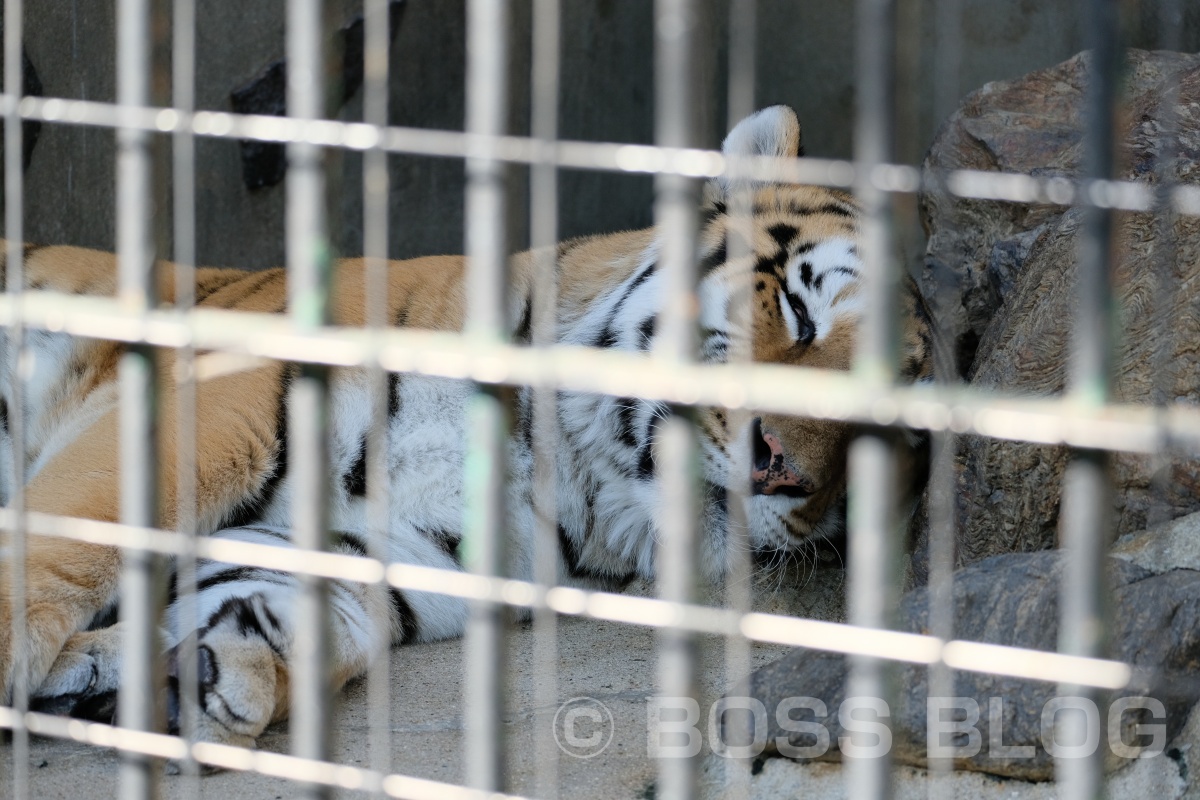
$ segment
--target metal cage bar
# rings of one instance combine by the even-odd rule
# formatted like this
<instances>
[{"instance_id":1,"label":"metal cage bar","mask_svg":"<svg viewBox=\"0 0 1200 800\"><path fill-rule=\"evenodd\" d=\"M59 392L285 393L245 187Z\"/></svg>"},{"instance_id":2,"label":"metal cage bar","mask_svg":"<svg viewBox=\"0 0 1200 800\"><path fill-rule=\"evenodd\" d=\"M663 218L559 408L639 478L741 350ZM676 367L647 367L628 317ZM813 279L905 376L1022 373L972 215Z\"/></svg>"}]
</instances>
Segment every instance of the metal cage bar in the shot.
<instances>
[{"instance_id":1,"label":"metal cage bar","mask_svg":"<svg viewBox=\"0 0 1200 800\"><path fill-rule=\"evenodd\" d=\"M559 548L557 520L557 454L559 439L557 393L551 386L532 390L532 424L534 459L534 582L548 586L558 581ZM558 277L557 273L558 211L558 171L552 163L533 164L530 177L530 243L535 255L532 306L532 344L537 347L552 346L557 339ZM531 131L534 138L549 142L557 139L561 64L562 0L535 0L533 5ZM535 707L552 708L558 705L558 621L553 609L537 609L534 614ZM535 734L537 769L534 794L540 797L556 797L559 793L559 751L552 724L541 724Z\"/></svg>"},{"instance_id":2,"label":"metal cage bar","mask_svg":"<svg viewBox=\"0 0 1200 800\"><path fill-rule=\"evenodd\" d=\"M732 180L732 191L727 203L731 217L737 221L726 235L726 247L729 263L745 265L733 276L736 286L730 308L731 338L728 363L746 365L754 360L754 331L752 310L753 244L732 231L752 229L748 223L753 215L753 190L742 181ZM737 613L748 613L751 609L754 579L747 505L751 491L748 469L734 471L726 485L726 532L728 553L724 583L725 606ZM758 0L733 0L729 5L729 47L727 128L732 130L737 123L755 112ZM725 683L732 692L751 671L752 642L739 634L725 639ZM752 758L736 758L731 755L725 762L724 787L731 796L745 796L751 792ZM735 746L755 741L755 717L746 709L728 709L723 723ZM728 411L729 430L748 430L752 422L752 410Z\"/></svg>"},{"instance_id":3,"label":"metal cage bar","mask_svg":"<svg viewBox=\"0 0 1200 800\"><path fill-rule=\"evenodd\" d=\"M505 339L507 331L507 261L505 165L495 157L494 148L483 139L472 149L467 160L466 217L466 335L481 344ZM508 397L493 387L478 386L467 409L466 511L464 533L467 566L478 575L494 576L508 573L505 440L510 428ZM502 625L506 617L503 607L483 597L472 602L466 633L466 682L464 709L467 731L463 750L468 785L482 791L500 791L504 787L506 746L502 721L505 699L503 675L507 661ZM468 0L466 131L484 137L499 137L507 130L510 8L505 0Z\"/></svg>"},{"instance_id":4,"label":"metal cage bar","mask_svg":"<svg viewBox=\"0 0 1200 800\"><path fill-rule=\"evenodd\" d=\"M13 642L22 642L25 535L51 535L123 549L122 613L134 632L125 658L120 727L66 721L27 711L27 690L18 679L12 708L0 708L0 727L15 730L13 791L28 796L27 732L115 747L123 754L123 794L141 799L156 793L154 759L179 758L301 781L311 797L341 786L396 797L496 797L504 788L502 622L509 607L535 610L542 667L554 664L555 615L574 615L661 628L660 678L664 694L695 694L695 633L726 636L731 671L745 666L747 642L773 642L846 653L855 664L850 693L887 697L884 670L893 661L941 668L943 689L952 668L1056 682L1064 695L1119 689L1146 675L1102 656L1106 453L1116 450L1153 453L1200 443L1200 413L1113 404L1108 394L1112 209L1200 215L1200 189L1182 186L1164 190L1111 179L1117 40L1113 1L1092 1L1095 75L1090 91L1087 176L1077 181L961 171L936 176L893 163L890 72L894 60L895 0L859 0L859 114L854 163L815 159L733 159L695 147L696 4L688 0L656 0L657 146L563 141L556 134L560 2L536 2L533 135L507 136L508 6L503 0L470 0L469 9L468 121L464 132L418 130L387 125L388 2L367 0L366 110L363 124L325 120L324 60L331 2L291 0L288 5L288 119L193 111L194 48L192 0L175 0L175 96L170 110L150 105L149 0L121 0L118 7L119 79L117 104L21 97L21 1L6 0L5 64L7 295L0 305L15 396L20 398L22 336L26 327L130 343L122 364L121 525L24 513L22 448L15 448L16 493L0 519L12 538ZM1078 205L1090 210L1079 254L1080 315L1076 323L1070 396L1034 401L952 387L893 386L898 270L890 257L890 196L924 188L968 198ZM1070 445L1077 451L1064 483L1063 537L1069 551L1059 654L952 640L952 619L938 618L930 636L887 631L894 590L896 425L938 432L935 475L946 472L955 433ZM851 451L851 622L846 626L750 612L745 598L715 610L692 602L698 510L691 408L705 403L867 423ZM703 366L693 361L697 184L717 175L775 176L855 190L863 207L869 310L854 375L754 365ZM181 555L181 577L197 557L287 569L301 577L307 629L300 632L292 705L294 757L189 741L155 733L154 693L128 690L152 685L160 558ZM466 598L473 604L468 640L469 789L388 773L387 656L372 667L371 770L330 764L325 581L331 577ZM562 167L655 174L661 258L669 296L652 358L554 345L553 259L540 259L533 348L506 344L505 166L533 164L533 244L549 248L556 237L556 170ZM659 465L665 517L659 561L661 600L557 587L553 487L556 391L590 391L658 399L676 410L660 431ZM252 545L194 538L194 431L182 417L194 415L194 382L205 369L230 372L254 366L266 358L296 361L289 438L294 449L297 552L265 552ZM21 124L23 119L114 128L118 139L118 248L122 289L116 302L22 291ZM192 310L194 260L194 141L195 136L288 144L288 255L291 321ZM474 380L466 551L471 574L389 562L385 544L387 514L384 410L389 372ZM383 330L386 319L386 201L389 152L466 159L468 172L468 309L465 335ZM328 369L363 364L372 370L374 408L369 465L372 547L368 558L326 554ZM374 293L366 331L329 325L329 256L322 155L330 147L364 151L364 244ZM541 556L532 582L506 578L504 486L510 386L534 390ZM182 370L177 532L159 529L154 464L154 348L175 347ZM177 312L153 310L149 141L156 132L174 135ZM735 19L730 108L753 88L753 0L734 0ZM888 760L848 760L849 791L857 798L888 796ZM1102 765L1095 759L1061 765L1065 797L1094 797L1102 790ZM658 797L694 796L695 762L663 761ZM935 593L951 591L952 554L933 564ZM935 500L933 527L948 535L954 522L945 497ZM554 764L537 780L540 794L557 791ZM9 429L19 446L23 434L19 403ZM193 659L183 654L182 681L195 682ZM945 67L939 77L948 88L955 71Z\"/></svg>"},{"instance_id":5,"label":"metal cage bar","mask_svg":"<svg viewBox=\"0 0 1200 800\"><path fill-rule=\"evenodd\" d=\"M157 619L166 595L160 557L151 551L135 547L123 549L120 616L126 630L117 712L126 727L153 732L157 722L156 700L162 675L158 673ZM155 352L147 345L133 345L121 355L119 369L120 393L120 519L126 524L140 526L157 525L158 507L157 443L155 409L157 404ZM156 303L151 219L152 164L149 133L140 129L117 127L117 242L119 301L124 311L133 316L144 313ZM117 103L129 108L143 106L150 101L151 52L150 7L148 0L120 0L118 7ZM157 793L158 763L137 754L125 753L122 764L121 795L129 800L154 797Z\"/></svg>"},{"instance_id":6,"label":"metal cage bar","mask_svg":"<svg viewBox=\"0 0 1200 800\"><path fill-rule=\"evenodd\" d=\"M1108 454L1102 450L1088 449L1074 452L1063 476L1061 538L1067 558L1061 588L1059 634L1059 651L1071 655L1099 657L1107 650L1105 562L1110 543L1111 494L1108 485ZM1077 248L1076 314L1072 326L1069 396L1082 405L1103 405L1110 396L1112 349L1112 256L1113 214L1109 209L1087 209ZM1111 178L1115 165L1117 77L1120 57L1118 5L1111 0L1093 0L1088 5L1086 32L1093 62L1086 94L1086 121L1084 133L1084 170L1088 178L1099 180ZM1089 758L1056 758L1055 768L1061 796L1067 800L1093 800L1104 793L1104 751L1098 748ZM1077 713L1060 715L1057 728L1068 741L1086 741L1086 718ZM1101 694L1068 681L1059 685L1059 696L1084 696L1095 703Z\"/></svg>"},{"instance_id":7,"label":"metal cage bar","mask_svg":"<svg viewBox=\"0 0 1200 800\"><path fill-rule=\"evenodd\" d=\"M289 143L286 207L289 310L295 329L312 332L329 323L331 257L327 227L325 168L321 146L307 142ZM328 450L329 370L325 365L303 364L295 371L288 400L288 433L292 488L294 542L299 548L316 552L328 550L329 455ZM330 686L329 667L330 629L328 587L323 577L310 575L301 578L297 618L308 622L295 632L291 684L291 745L293 754L307 759L327 760L330 752ZM289 116L297 120L317 120L325 115L327 47L324 31L329 30L331 2L320 0L289 0L287 8L287 104ZM306 797L329 797L328 787L312 781L299 787Z\"/></svg>"},{"instance_id":8,"label":"metal cage bar","mask_svg":"<svg viewBox=\"0 0 1200 800\"><path fill-rule=\"evenodd\" d=\"M661 174L656 176L654 214L659 231L655 245L659 250L663 300L657 322L652 358L667 364L681 364L695 360L696 336L696 276L698 181L685 176ZM659 597L674 602L691 602L695 595L696 563L700 502L697 484L698 452L694 419L688 409L674 408L658 429L655 453L661 468L657 482L663 514L654 561ZM654 7L655 49L655 141L663 147L687 147L696 145L698 40L701 7L691 0L656 0ZM697 640L689 631L664 627L658 638L658 680L661 691L668 697L695 698L697 694ZM700 761L694 756L659 760L656 795L668 800L684 800L695 795Z\"/></svg>"},{"instance_id":9,"label":"metal cage bar","mask_svg":"<svg viewBox=\"0 0 1200 800\"><path fill-rule=\"evenodd\" d=\"M896 55L896 0L860 0L857 4L855 162L860 180L854 191L862 209L860 250L865 269L865 314L852 369L865 388L885 388L893 384L898 358L898 325L899 269L892 256L893 243L891 197L867 178L881 165L893 161L895 119L893 75ZM898 480L897 439L889 432L870 428L853 439L848 456L849 620L860 628L892 628L892 612L898 599L896 487ZM883 800L891 795L891 749L875 747L853 734L853 750L842 746L847 795L856 798ZM890 707L892 699L887 662L868 657L852 656L846 692L847 698L873 698ZM887 716L881 705L875 707L880 718Z\"/></svg>"},{"instance_id":10,"label":"metal cage bar","mask_svg":"<svg viewBox=\"0 0 1200 800\"><path fill-rule=\"evenodd\" d=\"M196 637L179 635L199 628L197 602L197 561L194 540L198 533L197 507L196 410L197 386L195 375L196 352L189 344L175 350L176 434L176 528L183 535L191 538L191 544L175 560L178 650L177 655L178 682L181 697L199 697L199 680L198 662ZM182 315L195 306L196 219L196 173L195 136L189 131L181 128L172 135L172 161L175 307ZM182 114L191 114L195 111L196 13L195 0L174 0L172 11L172 105ZM198 800L201 794L199 765L189 757L181 766L187 780L180 795ZM190 703L181 703L179 709L180 734L190 743L196 739L196 708Z\"/></svg>"},{"instance_id":11,"label":"metal cage bar","mask_svg":"<svg viewBox=\"0 0 1200 800\"><path fill-rule=\"evenodd\" d=\"M27 589L26 574L27 536L25 528L25 475L26 471L24 395L25 328L18 314L6 332L5 353L12 404L8 420L12 447L12 462L6 466L13 476L13 494L8 500L14 523L6 528L10 557L8 575L0 574L0 581L8 581L11 588L11 630L0 632L0 636L8 634L14 656L14 679L11 700L14 709L20 713L28 710L30 690L23 655L27 647ZM23 242L24 238L23 133L21 120L14 104L9 106L4 116L5 292L7 297L18 298L24 290ZM24 18L24 0L5 0L3 52L5 94L15 97L23 93L22 39ZM14 799L30 798L29 734L19 717L13 729L12 767L11 780Z\"/></svg>"},{"instance_id":12,"label":"metal cage bar","mask_svg":"<svg viewBox=\"0 0 1200 800\"><path fill-rule=\"evenodd\" d=\"M367 307L365 324L374 332L382 331L389 323L388 233L387 204L390 185L387 154L380 150L369 150L363 156L363 250L366 262ZM391 504L387 446L390 379L385 371L376 366L369 371L371 421L367 439L368 547L372 558L389 561L388 532ZM391 4L386 0L365 0L364 8L364 122L378 126L387 126ZM374 635L379 651L373 658L368 671L367 686L369 714L369 762L373 770L386 775L391 762L391 634L388 620L380 620ZM387 586L381 582L374 589L383 595L378 601L380 607L388 608Z\"/></svg>"}]
</instances>

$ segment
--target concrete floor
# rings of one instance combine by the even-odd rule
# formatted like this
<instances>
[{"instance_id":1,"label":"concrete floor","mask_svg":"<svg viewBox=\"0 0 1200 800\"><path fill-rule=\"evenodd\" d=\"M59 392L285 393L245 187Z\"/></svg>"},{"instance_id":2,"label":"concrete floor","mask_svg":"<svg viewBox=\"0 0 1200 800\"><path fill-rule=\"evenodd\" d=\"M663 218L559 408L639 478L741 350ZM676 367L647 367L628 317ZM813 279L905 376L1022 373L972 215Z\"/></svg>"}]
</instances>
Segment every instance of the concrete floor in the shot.
<instances>
[{"instance_id":1,"label":"concrete floor","mask_svg":"<svg viewBox=\"0 0 1200 800\"><path fill-rule=\"evenodd\" d=\"M652 798L656 768L647 754L647 698L656 693L655 633L647 628L576 618L559 618L557 703L538 705L533 662L534 633L530 625L514 625L509 636L509 714L506 721L511 792L538 795L537 764L546 760L538 753L535 736L553 727L560 704L575 697L590 697L607 707L612 717L612 742L602 753L592 758L558 757L559 796L589 798ZM391 652L391 747L393 772L459 784L464 778L463 641L458 640L396 648ZM32 744L32 798L98 798L118 796L118 759L113 752L70 742L36 738ZM756 588L757 609L826 618L840 617L844 592L841 569L831 568L773 577ZM254 774L225 772L199 778L164 776L162 796L225 799L294 797L295 784ZM368 766L367 682L358 680L344 692L335 714L334 759L343 764ZM701 709L705 720L711 703L745 672L726 680L722 644L714 639L702 643ZM261 749L286 753L290 749L286 723L271 727L258 742ZM781 656L787 648L755 645L750 653L750 670ZM0 775L11 774L12 748L0 745ZM0 798L12 797L13 787L0 779Z\"/></svg>"}]
</instances>

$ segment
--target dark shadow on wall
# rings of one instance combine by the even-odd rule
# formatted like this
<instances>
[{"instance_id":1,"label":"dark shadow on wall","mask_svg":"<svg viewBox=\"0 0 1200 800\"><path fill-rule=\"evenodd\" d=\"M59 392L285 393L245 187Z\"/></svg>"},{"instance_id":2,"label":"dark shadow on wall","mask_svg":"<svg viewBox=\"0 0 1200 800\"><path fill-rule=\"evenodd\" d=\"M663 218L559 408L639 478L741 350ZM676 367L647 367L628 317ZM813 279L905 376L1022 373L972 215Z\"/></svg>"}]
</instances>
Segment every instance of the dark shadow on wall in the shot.
<instances>
[{"instance_id":1,"label":"dark shadow on wall","mask_svg":"<svg viewBox=\"0 0 1200 800\"><path fill-rule=\"evenodd\" d=\"M643 0L563 2L560 136L572 140L648 143L653 140L654 100L653 3ZM808 154L827 158L852 155L854 4L759 0L756 106L785 102L800 112ZM105 129L46 124L28 165L26 220L27 238L111 249L114 244L114 135ZM284 194L278 159L247 187L243 149L234 140L197 141L197 225L202 263L261 268L284 261ZM460 131L464 122L465 0L408 0L390 52L390 122L396 125ZM951 109L961 96L990 80L1008 78L1064 60L1080 47L1078 5L1072 0L963 0L962 60ZM115 94L113 3L41 0L25 24L27 50L48 96L111 101ZM205 2L197 24L197 104L204 110L233 110L231 92L254 81L284 54L284 3ZM395 156L388 159L391 180L389 246L392 257L463 251L463 164L453 159ZM560 182L560 230L562 237L645 226L652 222L653 182L648 176L563 170ZM929 0L898 0L903 30L917 31L920 46L901 48L911 59L898 113L904 122L903 160L918 161L939 122L934 89L944 25ZM717 146L725 129L728 0L702 0L704 65L699 69L703 126L700 144ZM340 157L334 240L343 254L362 252L361 154L347 152ZM511 130L518 135L529 132L531 0L513 1ZM514 248L527 239L527 169L513 169ZM1129 45L1152 48L1160 35L1155 15L1143 10L1129 19ZM1200 4L1184 3L1186 16L1178 31L1183 49L1200 50ZM341 120L361 119L362 93L357 90L336 113ZM350 23L362 7L347 0L341 18Z\"/></svg>"}]
</instances>

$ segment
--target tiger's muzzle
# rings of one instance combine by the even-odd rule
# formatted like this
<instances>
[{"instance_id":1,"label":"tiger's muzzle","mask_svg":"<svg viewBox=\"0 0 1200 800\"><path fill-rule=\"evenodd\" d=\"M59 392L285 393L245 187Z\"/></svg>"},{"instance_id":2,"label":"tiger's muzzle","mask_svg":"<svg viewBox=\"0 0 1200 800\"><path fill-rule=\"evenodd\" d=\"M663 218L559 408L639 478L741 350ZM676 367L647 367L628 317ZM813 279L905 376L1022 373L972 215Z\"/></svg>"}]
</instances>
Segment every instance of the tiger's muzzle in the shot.
<instances>
[{"instance_id":1,"label":"tiger's muzzle","mask_svg":"<svg viewBox=\"0 0 1200 800\"><path fill-rule=\"evenodd\" d=\"M751 428L751 442L753 447L751 477L752 493L756 495L779 495L800 499L807 498L815 492L817 488L812 480L803 476L787 463L783 447L779 437L762 429L761 418L754 418Z\"/></svg>"}]
</instances>

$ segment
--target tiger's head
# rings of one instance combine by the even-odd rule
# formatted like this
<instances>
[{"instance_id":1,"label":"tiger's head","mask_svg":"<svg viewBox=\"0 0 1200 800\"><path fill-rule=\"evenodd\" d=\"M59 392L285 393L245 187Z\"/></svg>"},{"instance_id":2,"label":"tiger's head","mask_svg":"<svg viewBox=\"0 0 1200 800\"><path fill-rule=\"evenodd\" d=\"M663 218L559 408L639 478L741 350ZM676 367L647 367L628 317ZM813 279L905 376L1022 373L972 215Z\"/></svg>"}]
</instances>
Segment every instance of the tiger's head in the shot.
<instances>
[{"instance_id":1,"label":"tiger's head","mask_svg":"<svg viewBox=\"0 0 1200 800\"><path fill-rule=\"evenodd\" d=\"M738 331L744 331L748 308L751 330L748 342L755 362L849 371L865 309L862 278L864 267L858 250L860 211L851 193L822 187L770 182L731 182L722 178L706 187L700 243L702 359L713 362L728 361ZM723 409L705 409L701 415L708 480L730 487L736 479L749 488L745 508L752 548L759 552L786 550L803 541L834 535L844 530L847 453L853 431L849 423L751 412L739 424ZM738 124L723 143L726 156L802 156L800 125L794 112L784 105L762 110ZM908 280L902 301L901 379L911 382L932 377L931 329L928 315L914 283Z\"/></svg>"}]
</instances>

